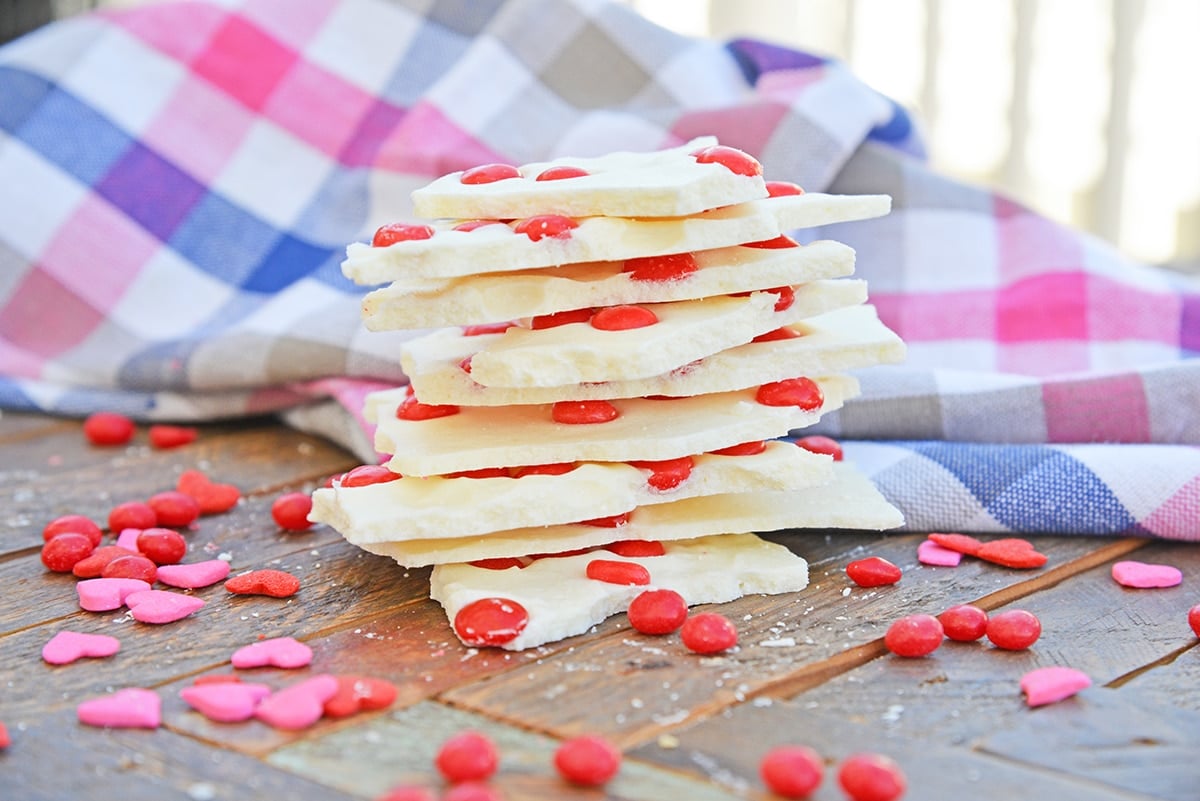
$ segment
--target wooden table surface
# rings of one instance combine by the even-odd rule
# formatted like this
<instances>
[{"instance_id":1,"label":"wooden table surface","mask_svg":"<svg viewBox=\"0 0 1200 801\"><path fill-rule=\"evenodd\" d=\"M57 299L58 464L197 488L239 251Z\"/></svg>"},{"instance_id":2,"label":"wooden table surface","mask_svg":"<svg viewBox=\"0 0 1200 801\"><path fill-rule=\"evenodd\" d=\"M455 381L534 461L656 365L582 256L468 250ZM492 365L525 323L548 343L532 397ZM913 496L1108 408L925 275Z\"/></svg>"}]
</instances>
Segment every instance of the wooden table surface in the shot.
<instances>
[{"instance_id":1,"label":"wooden table surface","mask_svg":"<svg viewBox=\"0 0 1200 801\"><path fill-rule=\"evenodd\" d=\"M406 570L349 546L327 527L286 534L272 523L269 504L283 491L306 490L356 462L338 447L267 420L201 427L197 442L167 452L147 447L143 428L132 446L106 450L87 445L77 421L7 413L0 418L0 713L13 741L0 755L0 799L192 799L373 799L400 782L441 787L431 765L441 740L467 727L490 733L503 755L494 783L507 799L720 799L769 797L756 774L760 758L775 743L809 743L827 759L826 779L814 799L842 799L833 774L844 756L863 749L891 755L908 775L908 799L1200 799L1200 648L1186 621L1187 609L1200 600L1200 548L1138 539L1033 538L1050 562L1037 571L1017 571L966 560L956 568L921 567L914 556L921 536L810 532L773 535L811 561L812 585L799 595L747 598L717 607L740 627L740 648L715 658L689 654L675 636L646 638L615 617L584 636L522 653L466 649L452 635L440 607L428 599L427 570ZM186 620L159 626L138 623L121 614L80 611L70 575L48 573L40 563L41 526L58 515L77 512L104 522L112 505L172 488L179 472L193 466L242 489L244 500L229 513L203 518L189 533L189 562L225 554L235 571L277 566L302 578L302 590L291 599L233 596L220 585L196 591L208 605ZM400 687L393 707L284 733L257 722L214 725L186 707L177 692L200 675L231 672L230 653L257 638L294 635L314 648L313 664L299 671L257 669L240 673L279 688L318 671L383 677ZM902 659L886 653L881 638L892 619L915 612L934 613L961 601L991 609L1024 608L1040 616L1044 634L1029 651L948 642L927 658ZM550 762L557 741L581 733L602 733L624 750L623 770L602 792L569 787L556 777ZM155 731L96 729L78 723L75 709L82 701L133 685L157 690L163 701L163 726ZM1067 665L1089 673L1094 685L1069 701L1030 710L1017 683L1030 668ZM40 660L41 647L58 631L68 630L114 634L123 644L118 655L55 667ZM1110 564L1124 558L1173 564L1185 572L1183 586L1156 590L1126 590L1110 579ZM854 587L843 572L848 561L875 553L905 569L899 585L875 589Z\"/></svg>"}]
</instances>

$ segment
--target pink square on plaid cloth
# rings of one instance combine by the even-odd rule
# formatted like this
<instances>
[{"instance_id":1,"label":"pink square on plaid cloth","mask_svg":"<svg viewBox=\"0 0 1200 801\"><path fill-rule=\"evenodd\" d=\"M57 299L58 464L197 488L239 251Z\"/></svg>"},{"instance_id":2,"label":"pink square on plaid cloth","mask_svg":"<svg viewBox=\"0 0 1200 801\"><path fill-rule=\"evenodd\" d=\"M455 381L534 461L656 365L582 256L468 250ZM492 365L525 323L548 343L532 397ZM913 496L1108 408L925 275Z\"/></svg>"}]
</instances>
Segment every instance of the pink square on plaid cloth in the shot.
<instances>
[{"instance_id":1,"label":"pink square on plaid cloth","mask_svg":"<svg viewBox=\"0 0 1200 801\"><path fill-rule=\"evenodd\" d=\"M1093 344L1085 341L1071 340L1044 341L997 343L994 365L990 369L1004 373L1033 376L1051 376L1093 369Z\"/></svg>"},{"instance_id":2,"label":"pink square on plaid cloth","mask_svg":"<svg viewBox=\"0 0 1200 801\"><path fill-rule=\"evenodd\" d=\"M780 120L788 113L787 105L775 102L757 102L740 106L735 109L728 108L696 111L683 114L671 127L671 133L685 142L698 136L711 135L716 129L722 132L721 143L754 154L761 154L772 136L778 129Z\"/></svg>"},{"instance_id":3,"label":"pink square on plaid cloth","mask_svg":"<svg viewBox=\"0 0 1200 801\"><path fill-rule=\"evenodd\" d=\"M212 35L224 22L228 15L226 11L212 4L195 2L165 4L148 4L134 8L100 13L155 48L183 63L189 63L201 52Z\"/></svg>"},{"instance_id":4,"label":"pink square on plaid cloth","mask_svg":"<svg viewBox=\"0 0 1200 801\"><path fill-rule=\"evenodd\" d=\"M0 371L6 375L17 378L36 378L40 376L46 360L39 358L20 347L15 347L0 335Z\"/></svg>"},{"instance_id":5,"label":"pink square on plaid cloth","mask_svg":"<svg viewBox=\"0 0 1200 801\"><path fill-rule=\"evenodd\" d=\"M303 61L298 63L280 82L262 110L266 116L331 157L335 157L352 137L361 119L374 102L371 96L335 75L316 65Z\"/></svg>"},{"instance_id":6,"label":"pink square on plaid cloth","mask_svg":"<svg viewBox=\"0 0 1200 801\"><path fill-rule=\"evenodd\" d=\"M255 116L242 105L205 81L189 76L178 88L157 117L142 134L143 141L203 184L211 185L237 149L250 129Z\"/></svg>"},{"instance_id":7,"label":"pink square on plaid cloth","mask_svg":"<svg viewBox=\"0 0 1200 801\"><path fill-rule=\"evenodd\" d=\"M239 11L250 21L268 26L270 34L298 50L304 50L316 33L320 31L330 14L344 0L304 0L300 2L293 0L246 0Z\"/></svg>"},{"instance_id":8,"label":"pink square on plaid cloth","mask_svg":"<svg viewBox=\"0 0 1200 801\"><path fill-rule=\"evenodd\" d=\"M86 297L91 305L103 311L110 309L120 298L158 246L157 240L142 227L94 193L87 197L60 228L39 259L41 270L81 297Z\"/></svg>"},{"instance_id":9,"label":"pink square on plaid cloth","mask_svg":"<svg viewBox=\"0 0 1200 801\"><path fill-rule=\"evenodd\" d=\"M1143 287L1137 287L1098 275L1088 277L1089 337L1097 341L1136 340L1178 345L1181 338L1182 302L1179 294L1163 292L1157 293Z\"/></svg>"},{"instance_id":10,"label":"pink square on plaid cloth","mask_svg":"<svg viewBox=\"0 0 1200 801\"><path fill-rule=\"evenodd\" d=\"M241 17L235 15L229 17L192 64L195 72L250 108L259 110L281 80L293 66L298 57L296 52L262 30Z\"/></svg>"},{"instance_id":11,"label":"pink square on plaid cloth","mask_svg":"<svg viewBox=\"0 0 1200 801\"><path fill-rule=\"evenodd\" d=\"M1200 477L1196 477L1181 487L1153 512L1141 521L1142 527L1156 535L1173 539L1186 540L1200 540L1200 530L1195 522L1200 518Z\"/></svg>"},{"instance_id":12,"label":"pink square on plaid cloth","mask_svg":"<svg viewBox=\"0 0 1200 801\"><path fill-rule=\"evenodd\" d=\"M503 161L503 157L457 126L430 103L422 102L412 107L400 125L380 148L375 160L375 166L385 169L422 175L437 176L485 163Z\"/></svg>"},{"instance_id":13,"label":"pink square on plaid cloth","mask_svg":"<svg viewBox=\"0 0 1200 801\"><path fill-rule=\"evenodd\" d=\"M1117 442L1133 443L1150 441L1150 416L1143 381L1138 374L1123 374L1089 379L1049 381L1042 386L1042 394L1048 441L1062 443Z\"/></svg>"},{"instance_id":14,"label":"pink square on plaid cloth","mask_svg":"<svg viewBox=\"0 0 1200 801\"><path fill-rule=\"evenodd\" d=\"M1082 269L1085 260L1078 233L1069 230L1057 223L1006 201L1000 200L996 202L996 220L997 258L1000 281L1012 282L1025 278L1048 273L1062 273Z\"/></svg>"},{"instance_id":15,"label":"pink square on plaid cloth","mask_svg":"<svg viewBox=\"0 0 1200 801\"><path fill-rule=\"evenodd\" d=\"M43 270L35 268L26 275L0 311L0 336L18 347L38 356L49 358L54 357L78 345L104 321L104 314Z\"/></svg>"},{"instance_id":16,"label":"pink square on plaid cloth","mask_svg":"<svg viewBox=\"0 0 1200 801\"><path fill-rule=\"evenodd\" d=\"M1009 343L1062 340L1086 340L1088 336L1089 295L1086 276L1078 273L1053 273L1027 278L1001 288L997 297L996 340L1001 343Z\"/></svg>"},{"instance_id":17,"label":"pink square on plaid cloth","mask_svg":"<svg viewBox=\"0 0 1200 801\"><path fill-rule=\"evenodd\" d=\"M958 291L926 294L871 293L869 302L875 306L881 319L903 339L910 342L967 339L992 341L996 326L995 294L988 291Z\"/></svg>"}]
</instances>

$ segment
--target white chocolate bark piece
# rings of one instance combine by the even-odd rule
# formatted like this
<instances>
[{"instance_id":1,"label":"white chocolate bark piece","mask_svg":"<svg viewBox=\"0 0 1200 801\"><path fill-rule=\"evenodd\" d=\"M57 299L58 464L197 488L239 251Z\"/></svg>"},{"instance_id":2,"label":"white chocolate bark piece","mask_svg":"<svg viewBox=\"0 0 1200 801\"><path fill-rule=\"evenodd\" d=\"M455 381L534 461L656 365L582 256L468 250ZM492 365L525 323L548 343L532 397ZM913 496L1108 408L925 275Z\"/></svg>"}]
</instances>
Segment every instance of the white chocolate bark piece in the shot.
<instances>
[{"instance_id":1,"label":"white chocolate bark piece","mask_svg":"<svg viewBox=\"0 0 1200 801\"><path fill-rule=\"evenodd\" d=\"M707 496L636 508L624 525L610 528L577 524L526 528L461 538L378 543L354 543L371 552L392 558L407 567L542 553L556 553L603 545L620 539L672 541L710 535L772 531L805 528L834 528L882 530L898 527L904 522L900 513L888 503L868 479L844 462L834 464L834 482L816 487L786 491L767 491Z\"/></svg>"},{"instance_id":2,"label":"white chocolate bark piece","mask_svg":"<svg viewBox=\"0 0 1200 801\"><path fill-rule=\"evenodd\" d=\"M521 650L580 634L612 615L625 612L633 599L646 589L670 589L679 593L690 606L731 601L749 594L778 594L803 590L808 584L808 562L781 545L750 534L729 534L665 543L666 554L654 557L625 557L605 551L538 559L522 569L491 570L466 564L447 564L434 567L431 577L431 597L442 605L452 625L460 610L479 599L498 597L518 602L528 613L529 621L519 636L500 646L507 650ZM586 573L587 563L596 558L642 564L651 574L650 586L620 585L588 579Z\"/></svg>"},{"instance_id":3,"label":"white chocolate bark piece","mask_svg":"<svg viewBox=\"0 0 1200 801\"><path fill-rule=\"evenodd\" d=\"M666 217L685 216L719 206L768 196L763 177L739 175L719 163L699 163L690 153L718 143L714 137L703 137L674 148L650 152L616 152L592 158L565 158L519 166L520 177L479 184L463 184L461 171L446 175L411 193L415 215L425 218L490 219L511 219L549 213L578 216ZM535 180L545 169L567 166L585 169L588 175L556 180Z\"/></svg>"},{"instance_id":4,"label":"white chocolate bark piece","mask_svg":"<svg viewBox=\"0 0 1200 801\"><path fill-rule=\"evenodd\" d=\"M627 398L610 401L620 415L606 423L566 424L553 421L551 404L492 407L461 407L458 414L417 421L397 419L395 412L403 396L389 395L386 401L369 401L366 410L376 421L375 448L382 453L390 453L389 468L406 476L438 475L485 468L581 461L658 461L711 451L754 440L773 439L815 423L821 415L841 407L845 399L858 393L858 381L848 376L813 377L822 390L824 405L812 411L793 406L769 406L755 401L756 389L676 399Z\"/></svg>"},{"instance_id":5,"label":"white chocolate bark piece","mask_svg":"<svg viewBox=\"0 0 1200 801\"><path fill-rule=\"evenodd\" d=\"M891 197L884 195L839 195L810 193L761 199L714 209L688 217L644 219L598 216L577 219L578 226L563 236L545 236L536 241L504 224L487 225L470 231L453 230L457 221L441 221L430 225L436 231L431 238L401 241L381 248L362 243L350 243L342 268L344 276L360 284L371 285L413 278L439 278L519 270L593 261L613 261L718 248L771 239L794 229L884 216L890 211Z\"/></svg>"},{"instance_id":6,"label":"white chocolate bark piece","mask_svg":"<svg viewBox=\"0 0 1200 801\"><path fill-rule=\"evenodd\" d=\"M853 306L806 319L789 327L801 335L794 338L741 345L710 356L686 368L650 378L562 387L509 388L481 386L459 367L460 362L474 352L477 343L453 330L441 331L406 344L401 363L419 398L428 403L479 406L500 406L551 403L562 400L591 400L664 395L685 396L727 392L779 380L798 374L827 375L878 364L902 361L906 349L900 338L880 322L872 306ZM380 398L403 393L402 389L377 394Z\"/></svg>"},{"instance_id":7,"label":"white chocolate bark piece","mask_svg":"<svg viewBox=\"0 0 1200 801\"><path fill-rule=\"evenodd\" d=\"M673 488L659 490L647 483L651 471L620 462L586 462L561 475L528 474L520 477L458 478L433 477L407 478L367 486L322 488L313 493L312 521L326 523L355 543L451 538L486 534L499 530L570 523L625 513L636 507L706 495L769 489L794 489L832 481L832 459L826 455L811 453L788 442L774 441L760 454L740 455L696 454L690 475Z\"/></svg>"},{"instance_id":8,"label":"white chocolate bark piece","mask_svg":"<svg viewBox=\"0 0 1200 801\"><path fill-rule=\"evenodd\" d=\"M832 240L821 240L801 247L773 249L735 246L694 253L698 270L679 279L663 281L636 280L622 270L626 262L595 262L446 279L401 279L367 294L363 302L363 318L369 330L423 329L509 321L573 309L684 300L797 284L852 275L854 268L854 249Z\"/></svg>"}]
</instances>

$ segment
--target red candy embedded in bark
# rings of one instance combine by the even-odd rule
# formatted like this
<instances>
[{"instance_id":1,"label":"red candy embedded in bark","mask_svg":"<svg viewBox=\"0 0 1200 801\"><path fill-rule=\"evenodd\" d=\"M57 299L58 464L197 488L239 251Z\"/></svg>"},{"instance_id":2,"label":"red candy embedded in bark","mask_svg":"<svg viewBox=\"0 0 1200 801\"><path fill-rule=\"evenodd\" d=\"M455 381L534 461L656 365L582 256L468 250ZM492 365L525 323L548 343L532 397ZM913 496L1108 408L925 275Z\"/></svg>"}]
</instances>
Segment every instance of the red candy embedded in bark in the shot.
<instances>
[{"instance_id":1,"label":"red candy embedded in bark","mask_svg":"<svg viewBox=\"0 0 1200 801\"><path fill-rule=\"evenodd\" d=\"M794 329L787 326L784 326L754 337L751 341L757 343L786 340L799 337L802 335Z\"/></svg>"},{"instance_id":2,"label":"red candy embedded in bark","mask_svg":"<svg viewBox=\"0 0 1200 801\"><path fill-rule=\"evenodd\" d=\"M461 471L445 474L445 478L469 478L473 479L494 478L507 478L511 477L510 468L504 467L486 467L472 470Z\"/></svg>"},{"instance_id":3,"label":"red candy embedded in bark","mask_svg":"<svg viewBox=\"0 0 1200 801\"><path fill-rule=\"evenodd\" d=\"M761 249L781 249L799 247L799 243L793 239L785 235L781 235L771 239L745 243L744 242L743 247L747 247Z\"/></svg>"},{"instance_id":4,"label":"red candy embedded in bark","mask_svg":"<svg viewBox=\"0 0 1200 801\"><path fill-rule=\"evenodd\" d=\"M200 513L199 505L195 499L184 493L174 490L157 493L146 502L155 512L158 524L165 527L177 527L188 526L198 518Z\"/></svg>"},{"instance_id":5,"label":"red candy embedded in bark","mask_svg":"<svg viewBox=\"0 0 1200 801\"><path fill-rule=\"evenodd\" d=\"M58 517L47 523L42 532L44 541L48 541L55 536L62 533L77 533L86 536L93 546L98 546L102 539L103 533L99 526L86 516L73 514Z\"/></svg>"},{"instance_id":6,"label":"red candy embedded in bark","mask_svg":"<svg viewBox=\"0 0 1200 801\"><path fill-rule=\"evenodd\" d=\"M933 532L926 535L928 539L945 548L967 555L976 555L979 551L983 544L979 539L959 533L939 532Z\"/></svg>"},{"instance_id":7,"label":"red candy embedded in bark","mask_svg":"<svg viewBox=\"0 0 1200 801\"><path fill-rule=\"evenodd\" d=\"M149 427L148 436L150 443L154 448L166 450L189 444L198 438L198 430L192 427L157 424Z\"/></svg>"},{"instance_id":8,"label":"red candy embedded in bark","mask_svg":"<svg viewBox=\"0 0 1200 801\"><path fill-rule=\"evenodd\" d=\"M304 492L292 492L281 495L273 501L271 509L272 518L281 528L291 531L301 531L306 530L312 526L312 522L308 519L313 504L311 495Z\"/></svg>"},{"instance_id":9,"label":"red candy embedded in bark","mask_svg":"<svg viewBox=\"0 0 1200 801\"><path fill-rule=\"evenodd\" d=\"M92 444L100 446L114 446L128 443L133 437L135 433L135 425L133 421L124 415L113 412L97 412L88 416L85 420L82 427L85 436Z\"/></svg>"},{"instance_id":10,"label":"red candy embedded in bark","mask_svg":"<svg viewBox=\"0 0 1200 801\"><path fill-rule=\"evenodd\" d=\"M804 194L804 189L799 185L793 182L781 181L766 181L765 185L768 193L768 197L775 197Z\"/></svg>"},{"instance_id":11,"label":"red candy embedded in bark","mask_svg":"<svg viewBox=\"0 0 1200 801\"><path fill-rule=\"evenodd\" d=\"M603 545L604 550L626 557L653 557L665 555L666 549L662 542L653 540L620 540Z\"/></svg>"},{"instance_id":12,"label":"red candy embedded in bark","mask_svg":"<svg viewBox=\"0 0 1200 801\"><path fill-rule=\"evenodd\" d=\"M789 308L794 304L795 296L794 289L789 285L784 285L768 291L778 295L778 299L773 307L776 312L785 310Z\"/></svg>"},{"instance_id":13,"label":"red candy embedded in bark","mask_svg":"<svg viewBox=\"0 0 1200 801\"><path fill-rule=\"evenodd\" d=\"M522 570L526 565L524 561L517 557L496 557L476 560L469 562L471 566L492 570L503 570L515 567Z\"/></svg>"},{"instance_id":14,"label":"red candy embedded in bark","mask_svg":"<svg viewBox=\"0 0 1200 801\"><path fill-rule=\"evenodd\" d=\"M500 323L485 324L464 326L462 329L462 335L468 337L503 333L515 324L511 322L502 322Z\"/></svg>"},{"instance_id":15,"label":"red candy embedded in bark","mask_svg":"<svg viewBox=\"0 0 1200 801\"><path fill-rule=\"evenodd\" d=\"M1047 556L1037 551L1032 544L1026 540L1017 538L1007 538L985 542L974 554L977 558L1007 567L1021 569L1029 569L1041 567L1047 562Z\"/></svg>"},{"instance_id":16,"label":"red candy embedded in bark","mask_svg":"<svg viewBox=\"0 0 1200 801\"><path fill-rule=\"evenodd\" d=\"M687 618L688 609L686 601L678 592L668 589L651 589L641 593L631 601L627 611L630 624L636 630L644 634L655 635L669 634L679 629Z\"/></svg>"},{"instance_id":17,"label":"red candy embedded in bark","mask_svg":"<svg viewBox=\"0 0 1200 801\"><path fill-rule=\"evenodd\" d=\"M401 479L401 474L395 472L382 465L361 465L345 473L339 481L341 487L358 487Z\"/></svg>"},{"instance_id":18,"label":"red candy embedded in bark","mask_svg":"<svg viewBox=\"0 0 1200 801\"><path fill-rule=\"evenodd\" d=\"M770 749L760 762L759 768L760 777L771 792L786 799L807 799L823 782L824 764L819 754L813 749L807 746L793 745L783 745Z\"/></svg>"},{"instance_id":19,"label":"red candy embedded in bark","mask_svg":"<svg viewBox=\"0 0 1200 801\"><path fill-rule=\"evenodd\" d=\"M594 527L611 528L617 528L628 523L632 512L631 511L614 515L579 521L579 525L586 525Z\"/></svg>"},{"instance_id":20,"label":"red candy embedded in bark","mask_svg":"<svg viewBox=\"0 0 1200 801\"><path fill-rule=\"evenodd\" d=\"M411 396L401 403L396 412L396 418L411 421L423 421L457 414L460 410L459 406L448 404L426 404L419 402L415 397Z\"/></svg>"},{"instance_id":21,"label":"red candy embedded in bark","mask_svg":"<svg viewBox=\"0 0 1200 801\"><path fill-rule=\"evenodd\" d=\"M100 574L101 578L112 578L137 579L153 585L157 577L157 567L154 562L145 556L137 554L132 554L123 556L119 556L108 562L102 569Z\"/></svg>"},{"instance_id":22,"label":"red candy embedded in bark","mask_svg":"<svg viewBox=\"0 0 1200 801\"><path fill-rule=\"evenodd\" d=\"M969 604L961 604L948 608L937 617L943 626L945 636L951 640L963 642L972 642L978 640L985 635L988 622L987 613L979 607Z\"/></svg>"},{"instance_id":23,"label":"red candy embedded in bark","mask_svg":"<svg viewBox=\"0 0 1200 801\"><path fill-rule=\"evenodd\" d=\"M471 185L491 183L498 181L521 177L518 168L512 165L500 163L491 163L473 167L462 172L460 179L461 183Z\"/></svg>"},{"instance_id":24,"label":"red candy embedded in bark","mask_svg":"<svg viewBox=\"0 0 1200 801\"><path fill-rule=\"evenodd\" d=\"M650 572L643 566L636 563L602 559L594 559L588 563L585 573L589 579L620 585L646 585L650 583Z\"/></svg>"},{"instance_id":25,"label":"red candy embedded in bark","mask_svg":"<svg viewBox=\"0 0 1200 801\"><path fill-rule=\"evenodd\" d=\"M785 406L796 406L807 411L814 411L823 405L823 394L819 385L806 376L764 384L756 391L756 401L764 405L780 407Z\"/></svg>"},{"instance_id":26,"label":"red candy embedded in bark","mask_svg":"<svg viewBox=\"0 0 1200 801\"><path fill-rule=\"evenodd\" d=\"M530 325L531 330L542 330L568 324L589 322L595 310L588 308L568 310L545 315L538 315L531 318Z\"/></svg>"},{"instance_id":27,"label":"red candy embedded in bark","mask_svg":"<svg viewBox=\"0 0 1200 801\"><path fill-rule=\"evenodd\" d=\"M883 586L898 583L902 577L902 572L899 567L887 560L877 556L872 556L850 562L846 568L847 575L857 584L862 587L870 587Z\"/></svg>"},{"instance_id":28,"label":"red candy embedded in bark","mask_svg":"<svg viewBox=\"0 0 1200 801\"><path fill-rule=\"evenodd\" d=\"M653 311L642 306L632 305L620 305L600 309L593 314L590 319L591 326L598 330L613 331L634 329L651 326L658 322L658 317Z\"/></svg>"},{"instance_id":29,"label":"red candy embedded in bark","mask_svg":"<svg viewBox=\"0 0 1200 801\"><path fill-rule=\"evenodd\" d=\"M77 578L87 579L100 577L103 569L108 563L121 556L135 555L135 553L123 547L115 545L97 547L92 553L74 564L71 571Z\"/></svg>"},{"instance_id":30,"label":"red candy embedded in bark","mask_svg":"<svg viewBox=\"0 0 1200 801\"><path fill-rule=\"evenodd\" d=\"M795 444L799 447L814 453L830 455L834 461L842 461L844 457L842 446L835 440L829 437L821 435L810 435L796 440Z\"/></svg>"},{"instance_id":31,"label":"red candy embedded in bark","mask_svg":"<svg viewBox=\"0 0 1200 801\"><path fill-rule=\"evenodd\" d=\"M944 639L944 630L940 621L935 617L925 614L913 614L894 621L885 634L884 642L889 651L901 657L914 658L926 656L938 648Z\"/></svg>"},{"instance_id":32,"label":"red candy embedded in bark","mask_svg":"<svg viewBox=\"0 0 1200 801\"><path fill-rule=\"evenodd\" d=\"M127 528L143 529L157 526L157 516L151 507L142 502L131 501L119 504L110 510L107 521L110 532L117 533Z\"/></svg>"},{"instance_id":33,"label":"red candy embedded in bark","mask_svg":"<svg viewBox=\"0 0 1200 801\"><path fill-rule=\"evenodd\" d=\"M633 258L625 260L622 272L629 274L632 280L641 281L664 281L679 280L699 270L694 253L686 252L675 254Z\"/></svg>"},{"instance_id":34,"label":"red candy embedded in bark","mask_svg":"<svg viewBox=\"0 0 1200 801\"><path fill-rule=\"evenodd\" d=\"M136 540L138 552L149 559L157 565L176 564L180 562L187 553L187 542L180 533L172 529L160 527L151 527L141 531L138 535Z\"/></svg>"},{"instance_id":35,"label":"red candy embedded in bark","mask_svg":"<svg viewBox=\"0 0 1200 801\"><path fill-rule=\"evenodd\" d=\"M689 456L674 459L657 461L633 461L628 463L632 466L639 469L651 470L651 474L647 480L648 484L655 489L662 491L668 490L677 486L689 477L694 466L694 460Z\"/></svg>"},{"instance_id":36,"label":"red candy embedded in bark","mask_svg":"<svg viewBox=\"0 0 1200 801\"><path fill-rule=\"evenodd\" d=\"M43 544L41 551L41 560L45 567L54 572L71 572L76 564L91 554L95 547L90 539L84 534L73 532L63 532L53 536Z\"/></svg>"},{"instance_id":37,"label":"red candy embedded in bark","mask_svg":"<svg viewBox=\"0 0 1200 801\"><path fill-rule=\"evenodd\" d=\"M1031 646L1040 636L1042 627L1039 619L1029 611L1016 609L995 614L988 620L985 635L996 647L1007 650L1023 650Z\"/></svg>"},{"instance_id":38,"label":"red candy embedded in bark","mask_svg":"<svg viewBox=\"0 0 1200 801\"><path fill-rule=\"evenodd\" d=\"M301 583L297 577L284 571L273 569L259 569L228 579L224 584L225 589L230 593L242 595L260 595L278 598L290 597L300 590Z\"/></svg>"},{"instance_id":39,"label":"red candy embedded in bark","mask_svg":"<svg viewBox=\"0 0 1200 801\"><path fill-rule=\"evenodd\" d=\"M377 229L372 240L372 247L384 247L398 242L430 239L435 233L435 229L429 225L394 223L384 225Z\"/></svg>"},{"instance_id":40,"label":"red candy embedded in bark","mask_svg":"<svg viewBox=\"0 0 1200 801\"><path fill-rule=\"evenodd\" d=\"M547 181L560 180L578 177L583 177L591 174L586 170L580 167L565 165L561 165L548 168L537 175L535 181Z\"/></svg>"},{"instance_id":41,"label":"red candy embedded in bark","mask_svg":"<svg viewBox=\"0 0 1200 801\"><path fill-rule=\"evenodd\" d=\"M716 613L706 612L694 615L686 620L679 631L683 645L695 653L708 654L718 653L733 647L737 644L738 635L736 627L728 618Z\"/></svg>"},{"instance_id":42,"label":"red candy embedded in bark","mask_svg":"<svg viewBox=\"0 0 1200 801\"><path fill-rule=\"evenodd\" d=\"M757 440L743 443L711 451L711 453L719 455L734 456L754 455L762 453L766 450L767 444L765 440Z\"/></svg>"},{"instance_id":43,"label":"red candy embedded in bark","mask_svg":"<svg viewBox=\"0 0 1200 801\"><path fill-rule=\"evenodd\" d=\"M503 225L507 226L505 222L500 220L484 219L478 219L474 220L470 220L459 223L452 227L452 231L469 232L485 227L495 225Z\"/></svg>"},{"instance_id":44,"label":"red candy embedded in bark","mask_svg":"<svg viewBox=\"0 0 1200 801\"><path fill-rule=\"evenodd\" d=\"M552 407L552 418L555 422L565 424L597 424L611 421L619 417L619 412L615 406L607 401L600 400L590 401L559 401L554 403Z\"/></svg>"},{"instance_id":45,"label":"red candy embedded in bark","mask_svg":"<svg viewBox=\"0 0 1200 801\"><path fill-rule=\"evenodd\" d=\"M698 163L719 163L734 173L751 177L761 175L763 171L762 165L750 155L738 149L727 146L717 145L701 149L693 154Z\"/></svg>"},{"instance_id":46,"label":"red candy embedded in bark","mask_svg":"<svg viewBox=\"0 0 1200 801\"><path fill-rule=\"evenodd\" d=\"M527 235L530 240L535 242L547 237L565 239L571 237L570 231L578 226L578 222L572 218L561 215L549 214L530 217L522 220L515 225L513 230L517 233Z\"/></svg>"},{"instance_id":47,"label":"red candy embedded in bark","mask_svg":"<svg viewBox=\"0 0 1200 801\"><path fill-rule=\"evenodd\" d=\"M514 468L512 474L514 478L518 478L528 475L547 475L551 476L562 475L576 469L577 464L573 462L567 463L551 463L547 464L522 466Z\"/></svg>"},{"instance_id":48,"label":"red candy embedded in bark","mask_svg":"<svg viewBox=\"0 0 1200 801\"><path fill-rule=\"evenodd\" d=\"M509 599L490 597L477 600L462 608L455 616L454 629L464 643L471 646L500 646L518 637L528 624L529 620L528 613L522 605Z\"/></svg>"},{"instance_id":49,"label":"red candy embedded in bark","mask_svg":"<svg viewBox=\"0 0 1200 801\"><path fill-rule=\"evenodd\" d=\"M398 693L395 685L383 679L352 675L335 675L338 691L324 703L323 713L325 717L339 718L348 716L361 711L372 711L386 708L393 703Z\"/></svg>"}]
</instances>

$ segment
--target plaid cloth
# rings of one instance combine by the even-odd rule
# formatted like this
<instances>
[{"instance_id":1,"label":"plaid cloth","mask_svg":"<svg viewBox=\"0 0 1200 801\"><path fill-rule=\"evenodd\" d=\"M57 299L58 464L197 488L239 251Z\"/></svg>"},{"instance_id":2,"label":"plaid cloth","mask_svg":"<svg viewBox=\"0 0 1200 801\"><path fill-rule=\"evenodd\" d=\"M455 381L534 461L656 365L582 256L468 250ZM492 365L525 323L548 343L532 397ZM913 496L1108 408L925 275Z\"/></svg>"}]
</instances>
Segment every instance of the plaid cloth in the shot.
<instances>
[{"instance_id":1,"label":"plaid cloth","mask_svg":"<svg viewBox=\"0 0 1200 801\"><path fill-rule=\"evenodd\" d=\"M1195 280L1129 262L1099 242L1061 227L991 192L948 180L927 168L911 118L834 61L756 41L719 42L676 36L605 0L452 2L361 0L222 0L157 4L65 20L0 48L0 407L74 415L111 408L144 419L200 420L269 412L336 438L370 460L372 451L355 414L366 391L402 381L396 349L412 333L367 333L358 318L361 294L338 271L345 244L412 213L407 195L436 175L488 161L524 162L626 149L658 149L707 133L758 156L770 178L795 181L813 191L890 193L896 210L886 218L797 234L837 238L855 247L880 315L910 344L907 364L861 372L865 396L821 422L918 529L1148 535L1200 540L1200 286Z\"/></svg>"}]
</instances>

